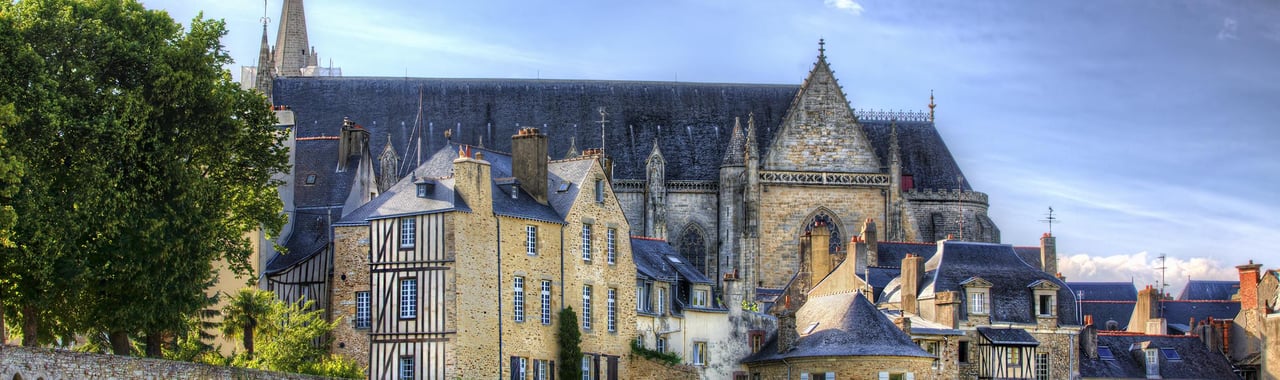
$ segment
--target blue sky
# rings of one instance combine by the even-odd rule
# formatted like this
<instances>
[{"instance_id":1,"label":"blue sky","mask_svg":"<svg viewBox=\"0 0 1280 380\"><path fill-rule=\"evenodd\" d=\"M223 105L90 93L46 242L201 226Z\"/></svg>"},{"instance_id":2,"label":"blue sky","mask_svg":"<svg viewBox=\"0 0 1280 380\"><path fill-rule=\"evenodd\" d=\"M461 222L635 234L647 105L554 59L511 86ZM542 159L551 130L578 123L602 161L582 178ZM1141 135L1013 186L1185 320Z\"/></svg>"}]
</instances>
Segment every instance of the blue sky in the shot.
<instances>
[{"instance_id":1,"label":"blue sky","mask_svg":"<svg viewBox=\"0 0 1280 380\"><path fill-rule=\"evenodd\" d=\"M308 0L306 6L309 35L324 64L342 68L346 76L612 79L709 82L800 83L814 62L818 38L826 38L828 59L855 108L925 109L931 88L937 94L937 125L973 187L990 195L990 214L1001 228L1005 243L1035 245L1047 226L1039 221L1051 205L1063 222L1054 226L1067 280L1135 280L1140 286L1153 280L1155 256L1168 254L1168 276L1176 293L1181 278L1233 279L1236 266L1251 259L1275 268L1280 262L1270 245L1280 240L1280 130L1280 3L1264 0L1218 1L1035 1L986 2L831 0L783 1L706 0L637 2L555 1L496 1ZM144 1L185 23L203 9L205 17L226 19L230 32L223 42L240 65L256 65L264 3L251 0L189 1ZM282 0L267 0L270 39L273 43Z\"/></svg>"}]
</instances>

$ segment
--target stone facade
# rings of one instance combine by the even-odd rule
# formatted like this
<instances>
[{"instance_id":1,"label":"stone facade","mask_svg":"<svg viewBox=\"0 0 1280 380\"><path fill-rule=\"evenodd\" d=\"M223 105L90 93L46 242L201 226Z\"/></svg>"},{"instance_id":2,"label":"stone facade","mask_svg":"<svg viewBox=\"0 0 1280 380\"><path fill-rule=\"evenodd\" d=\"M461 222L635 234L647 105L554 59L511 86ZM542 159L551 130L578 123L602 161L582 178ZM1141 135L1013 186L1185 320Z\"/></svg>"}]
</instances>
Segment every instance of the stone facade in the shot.
<instances>
[{"instance_id":1,"label":"stone facade","mask_svg":"<svg viewBox=\"0 0 1280 380\"><path fill-rule=\"evenodd\" d=\"M883 208L886 200L880 189L868 188L791 186L783 185L764 185L764 192L768 195L761 197L760 218L760 230L770 232L759 237L760 252L772 252L772 254L762 254L758 259L759 273L757 279L766 288L780 288L786 285L799 268L800 238L820 215L825 215L836 229L831 242L847 251L849 237L857 234L861 222L869 218L883 224Z\"/></svg>"},{"instance_id":2,"label":"stone facade","mask_svg":"<svg viewBox=\"0 0 1280 380\"><path fill-rule=\"evenodd\" d=\"M798 379L804 374L811 374L808 378L813 379L816 374L833 373L835 379L879 379L888 378L882 375L899 375L912 374L913 378L923 380L944 378L933 376L932 362L931 358L882 356L878 357L841 357L819 357L799 358L782 362L769 363L758 366L753 366L750 373L751 379Z\"/></svg>"},{"instance_id":3,"label":"stone facade","mask_svg":"<svg viewBox=\"0 0 1280 380\"><path fill-rule=\"evenodd\" d=\"M641 380L697 380L701 378L696 369L686 365L670 365L632 355L627 361L632 370L630 379Z\"/></svg>"},{"instance_id":4,"label":"stone facade","mask_svg":"<svg viewBox=\"0 0 1280 380\"><path fill-rule=\"evenodd\" d=\"M294 380L327 379L317 376L265 371L229 366L215 366L197 363L112 355L85 353L39 348L0 345L0 379L42 379L46 380L97 379L167 379L186 380L233 379L241 380L272 379Z\"/></svg>"},{"instance_id":5,"label":"stone facade","mask_svg":"<svg viewBox=\"0 0 1280 380\"><path fill-rule=\"evenodd\" d=\"M371 326L357 326L357 292L370 291L369 253L371 241L368 226L340 226L334 228L334 244L335 250L333 268L335 277L332 287L332 300L329 311L331 320L338 322L332 333L333 340L329 348L331 352L353 359L362 367L368 369L370 355L368 334Z\"/></svg>"}]
</instances>

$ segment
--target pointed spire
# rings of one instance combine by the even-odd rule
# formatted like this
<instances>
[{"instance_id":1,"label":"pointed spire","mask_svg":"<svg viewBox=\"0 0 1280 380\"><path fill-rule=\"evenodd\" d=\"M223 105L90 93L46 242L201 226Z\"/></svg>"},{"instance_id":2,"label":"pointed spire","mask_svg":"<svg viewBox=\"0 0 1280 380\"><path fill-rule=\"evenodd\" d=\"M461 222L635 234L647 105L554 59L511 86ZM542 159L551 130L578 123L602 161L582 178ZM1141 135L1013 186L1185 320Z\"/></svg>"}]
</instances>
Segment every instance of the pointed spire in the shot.
<instances>
[{"instance_id":1,"label":"pointed spire","mask_svg":"<svg viewBox=\"0 0 1280 380\"><path fill-rule=\"evenodd\" d=\"M580 156L580 152L576 146L576 136L571 136L570 142L570 146L564 157L565 158L576 158Z\"/></svg>"},{"instance_id":2,"label":"pointed spire","mask_svg":"<svg viewBox=\"0 0 1280 380\"><path fill-rule=\"evenodd\" d=\"M665 165L665 159L661 153L657 138L654 138L653 145L650 154L646 160L646 165Z\"/></svg>"},{"instance_id":3,"label":"pointed spire","mask_svg":"<svg viewBox=\"0 0 1280 380\"><path fill-rule=\"evenodd\" d=\"M725 153L722 159L721 167L730 166L742 166L744 163L745 147L746 141L741 127L740 118L735 117L731 138L725 150Z\"/></svg>"},{"instance_id":4,"label":"pointed spire","mask_svg":"<svg viewBox=\"0 0 1280 380\"><path fill-rule=\"evenodd\" d=\"M309 44L304 9L302 0L285 0L282 8L275 48L275 56L273 62L276 68L275 75L286 76L300 76L302 68L306 67L311 60L311 48Z\"/></svg>"},{"instance_id":5,"label":"pointed spire","mask_svg":"<svg viewBox=\"0 0 1280 380\"><path fill-rule=\"evenodd\" d=\"M935 121L934 116L935 116L934 111L936 105L934 101L934 96L932 88L930 91L930 102L928 106L929 110L929 118L931 123Z\"/></svg>"},{"instance_id":6,"label":"pointed spire","mask_svg":"<svg viewBox=\"0 0 1280 380\"><path fill-rule=\"evenodd\" d=\"M891 129L889 153L891 165L896 166L900 164L900 149L896 124L896 119L891 122Z\"/></svg>"},{"instance_id":7,"label":"pointed spire","mask_svg":"<svg viewBox=\"0 0 1280 380\"><path fill-rule=\"evenodd\" d=\"M274 65L272 60L271 51L268 41L267 29L269 18L263 17L263 29L258 63L255 80L255 88L267 96L269 101L271 98L271 92L272 81L274 77Z\"/></svg>"},{"instance_id":8,"label":"pointed spire","mask_svg":"<svg viewBox=\"0 0 1280 380\"><path fill-rule=\"evenodd\" d=\"M749 160L754 160L758 159L757 155L756 130L754 120L754 112L749 114L748 126L746 136L746 158Z\"/></svg>"}]
</instances>

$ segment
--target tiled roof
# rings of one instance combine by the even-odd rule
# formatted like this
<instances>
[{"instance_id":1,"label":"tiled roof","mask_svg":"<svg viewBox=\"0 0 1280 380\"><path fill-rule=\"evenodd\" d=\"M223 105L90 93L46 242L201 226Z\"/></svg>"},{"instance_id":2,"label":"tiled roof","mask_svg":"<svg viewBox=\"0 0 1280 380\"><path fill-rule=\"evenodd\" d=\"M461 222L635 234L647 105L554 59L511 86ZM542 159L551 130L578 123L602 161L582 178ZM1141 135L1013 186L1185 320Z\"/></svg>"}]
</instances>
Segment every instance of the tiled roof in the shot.
<instances>
[{"instance_id":1,"label":"tiled roof","mask_svg":"<svg viewBox=\"0 0 1280 380\"><path fill-rule=\"evenodd\" d=\"M899 267L907 254L911 254L925 258L927 260L932 257L937 250L936 243L919 243L897 242L879 242L877 245L877 263L879 266L894 267Z\"/></svg>"},{"instance_id":2,"label":"tiled roof","mask_svg":"<svg viewBox=\"0 0 1280 380\"><path fill-rule=\"evenodd\" d=\"M1063 281L1024 262L1009 245L948 240L940 244L938 252L925 263L925 272L919 296L925 298L939 292L951 291L964 292L961 282L977 276L993 284L990 290L991 322L1036 323L1036 319L1033 315L1031 291L1026 287L1039 280L1057 285L1057 315L1060 323L1066 325L1079 325L1075 296ZM967 297L961 297L960 318L966 319L968 311ZM891 286L885 289L887 294L891 292Z\"/></svg>"},{"instance_id":3,"label":"tiled roof","mask_svg":"<svg viewBox=\"0 0 1280 380\"><path fill-rule=\"evenodd\" d=\"M1235 296L1239 289L1239 281L1219 281L1197 280L1191 280L1186 285L1177 300L1217 300L1226 301L1230 300Z\"/></svg>"},{"instance_id":4,"label":"tiled roof","mask_svg":"<svg viewBox=\"0 0 1280 380\"><path fill-rule=\"evenodd\" d=\"M1091 301L1086 298L1081 304L1082 315L1092 315L1093 321L1099 330L1106 330L1108 321L1116 321L1116 330L1126 330L1137 301Z\"/></svg>"},{"instance_id":5,"label":"tiled roof","mask_svg":"<svg viewBox=\"0 0 1280 380\"><path fill-rule=\"evenodd\" d=\"M675 252L673 248L664 240L631 237L631 243L632 255L637 269L637 273L657 281L674 282L678 281L678 273L675 267L665 259L665 251Z\"/></svg>"},{"instance_id":6,"label":"tiled roof","mask_svg":"<svg viewBox=\"0 0 1280 380\"><path fill-rule=\"evenodd\" d=\"M1145 355L1141 350L1130 349L1147 341L1149 347L1172 348L1181 360L1171 360L1162 352L1160 356L1160 377L1164 379L1232 379L1239 378L1233 372L1230 364L1222 354L1210 351L1196 336L1162 336L1099 333L1098 338L1098 347L1108 347L1114 359L1090 358L1082 349L1079 353L1080 367L1080 375L1086 378L1146 378Z\"/></svg>"},{"instance_id":7,"label":"tiled roof","mask_svg":"<svg viewBox=\"0 0 1280 380\"><path fill-rule=\"evenodd\" d=\"M978 326L977 330L981 336L991 343L996 345L1015 346L1039 346L1040 342L1023 329L1009 328L994 328L983 326Z\"/></svg>"},{"instance_id":8,"label":"tiled roof","mask_svg":"<svg viewBox=\"0 0 1280 380\"><path fill-rule=\"evenodd\" d=\"M1082 294L1081 301L1128 301L1133 302L1137 300L1137 290L1131 282L1067 282L1067 285L1075 292Z\"/></svg>"},{"instance_id":9,"label":"tiled roof","mask_svg":"<svg viewBox=\"0 0 1280 380\"><path fill-rule=\"evenodd\" d=\"M799 338L791 350L781 354L777 352L777 333L772 337L760 351L742 360L747 363L778 360L801 357L877 356L900 357L934 357L912 342L910 337L897 327L859 292L850 292L809 298L795 314ZM810 326L814 327L806 333Z\"/></svg>"}]
</instances>

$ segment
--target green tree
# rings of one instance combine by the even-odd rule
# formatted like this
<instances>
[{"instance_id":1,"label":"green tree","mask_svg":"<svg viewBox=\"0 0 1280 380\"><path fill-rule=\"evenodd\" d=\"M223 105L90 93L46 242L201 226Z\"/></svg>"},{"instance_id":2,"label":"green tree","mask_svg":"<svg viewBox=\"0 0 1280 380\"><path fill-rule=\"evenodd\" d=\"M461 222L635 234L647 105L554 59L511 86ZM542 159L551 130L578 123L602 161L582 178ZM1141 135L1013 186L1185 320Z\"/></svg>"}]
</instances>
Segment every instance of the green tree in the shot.
<instances>
[{"instance_id":1,"label":"green tree","mask_svg":"<svg viewBox=\"0 0 1280 380\"><path fill-rule=\"evenodd\" d=\"M571 307L565 307L560 311L557 337L559 362L558 369L559 377L563 379L577 379L582 378L582 354L580 344L581 336L576 315Z\"/></svg>"},{"instance_id":2,"label":"green tree","mask_svg":"<svg viewBox=\"0 0 1280 380\"><path fill-rule=\"evenodd\" d=\"M11 198L17 191L22 172L22 166L5 148L6 142L3 133L7 126L15 124L16 118L13 112L14 108L12 104L0 104L0 248L13 248L12 231L17 222L17 216L11 204ZM0 345L6 344L8 339L8 327L5 322L4 301L10 282L0 276ZM0 268L6 268L5 261L10 250L0 250Z\"/></svg>"},{"instance_id":3,"label":"green tree","mask_svg":"<svg viewBox=\"0 0 1280 380\"><path fill-rule=\"evenodd\" d=\"M13 227L13 247L0 248L0 290L7 314L21 318L24 345L77 331L107 331L116 353L127 353L129 336L144 336L147 355L160 356L164 336L176 335L205 304L204 289L214 281L213 262L221 258L242 274L248 274L252 247L245 233L261 227L272 236L284 222L272 175L287 169L287 153L281 145L285 134L273 127L273 115L261 94L240 89L223 67L232 62L218 40L226 33L223 22L195 18L186 30L161 11L146 10L135 0L13 0L0 4L0 104L13 103L18 122L3 129L26 172L11 204L21 222Z\"/></svg>"},{"instance_id":4,"label":"green tree","mask_svg":"<svg viewBox=\"0 0 1280 380\"><path fill-rule=\"evenodd\" d=\"M338 323L325 321L323 310L315 310L313 301L303 299L292 303L277 301L272 304L267 323L260 323L258 327L262 342L255 357L251 360L253 367L269 370L296 373L302 373L310 363L322 362L326 358L327 336Z\"/></svg>"},{"instance_id":5,"label":"green tree","mask_svg":"<svg viewBox=\"0 0 1280 380\"><path fill-rule=\"evenodd\" d=\"M258 329L261 321L267 318L272 309L277 302L271 292L250 288L245 288L232 295L227 304L222 310L223 319L221 329L222 333L230 338L240 337L248 359L254 357L254 334Z\"/></svg>"}]
</instances>

